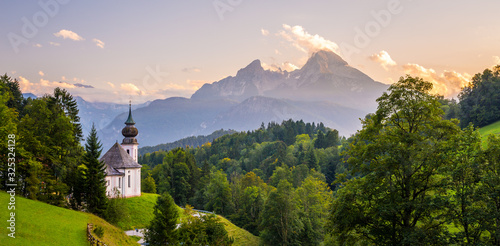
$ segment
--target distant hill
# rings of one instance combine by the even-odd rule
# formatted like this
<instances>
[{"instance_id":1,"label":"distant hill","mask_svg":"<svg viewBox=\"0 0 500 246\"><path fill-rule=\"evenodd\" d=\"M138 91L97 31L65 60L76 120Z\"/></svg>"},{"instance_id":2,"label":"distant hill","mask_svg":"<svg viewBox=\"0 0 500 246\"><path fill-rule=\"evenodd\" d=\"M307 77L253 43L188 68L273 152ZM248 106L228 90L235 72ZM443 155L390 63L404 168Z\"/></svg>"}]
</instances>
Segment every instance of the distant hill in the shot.
<instances>
[{"instance_id":1,"label":"distant hill","mask_svg":"<svg viewBox=\"0 0 500 246\"><path fill-rule=\"evenodd\" d=\"M119 229L108 223L102 219L94 215L54 206L41 202L28 199L21 197L16 197L16 238L7 237L7 226L0 227L0 240L2 245L35 245L39 246L65 245L84 246L89 245L86 236L86 231L87 223L92 223L104 228L104 233L103 240L108 246L117 245L138 245L135 241L126 235ZM6 209L9 202L10 195L5 192L0 192L0 204L4 204ZM6 211L0 214L0 220L4 221L4 225L7 225L8 215L10 214Z\"/></svg>"},{"instance_id":2,"label":"distant hill","mask_svg":"<svg viewBox=\"0 0 500 246\"><path fill-rule=\"evenodd\" d=\"M359 118L363 118L377 107L376 100L389 86L375 81L360 71L350 66L336 54L330 51L320 51L313 54L302 68L291 72L264 70L259 60L254 61L237 72L236 76L230 76L211 84L205 84L189 98L174 97L155 101L144 107L134 110L133 114L139 133L137 138L141 146L152 146L167 142L171 142L190 136L207 135L221 128L244 131L258 128L262 122L279 122L290 119L311 122L323 122L332 129L338 129L341 135L348 136L362 127ZM105 148L122 139L121 133L126 117L125 111L99 132Z\"/></svg>"},{"instance_id":3,"label":"distant hill","mask_svg":"<svg viewBox=\"0 0 500 246\"><path fill-rule=\"evenodd\" d=\"M229 134L237 132L233 130L225 130L221 129L216 131L209 135L202 135L194 137L194 136L189 137L181 139L171 143L161 144L153 146L148 146L139 148L139 157L147 153L150 153L161 150L168 151L178 147L184 147L188 146L193 147L198 147L208 142L212 142L215 139L224 135Z\"/></svg>"},{"instance_id":4,"label":"distant hill","mask_svg":"<svg viewBox=\"0 0 500 246\"><path fill-rule=\"evenodd\" d=\"M30 98L35 99L38 97L32 93L24 93L22 94L24 98Z\"/></svg>"}]
</instances>

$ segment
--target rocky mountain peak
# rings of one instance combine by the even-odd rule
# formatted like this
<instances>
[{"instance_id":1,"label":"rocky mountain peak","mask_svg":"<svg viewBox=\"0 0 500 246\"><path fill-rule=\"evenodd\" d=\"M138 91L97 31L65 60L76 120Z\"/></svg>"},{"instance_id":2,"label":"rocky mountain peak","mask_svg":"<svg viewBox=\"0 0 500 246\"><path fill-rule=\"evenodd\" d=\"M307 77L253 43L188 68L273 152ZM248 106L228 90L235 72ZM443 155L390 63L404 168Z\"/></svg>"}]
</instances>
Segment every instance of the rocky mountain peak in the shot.
<instances>
[{"instance_id":1,"label":"rocky mountain peak","mask_svg":"<svg viewBox=\"0 0 500 246\"><path fill-rule=\"evenodd\" d=\"M319 50L321 51L314 52L303 67L300 69L303 71L310 71L322 73L333 73L331 68L348 65L340 56L331 51L325 50Z\"/></svg>"},{"instance_id":2,"label":"rocky mountain peak","mask_svg":"<svg viewBox=\"0 0 500 246\"><path fill-rule=\"evenodd\" d=\"M250 75L251 76L259 73L264 72L264 70L259 59L257 59L253 61L248 65L244 68L243 68L238 71L236 76L246 76Z\"/></svg>"}]
</instances>

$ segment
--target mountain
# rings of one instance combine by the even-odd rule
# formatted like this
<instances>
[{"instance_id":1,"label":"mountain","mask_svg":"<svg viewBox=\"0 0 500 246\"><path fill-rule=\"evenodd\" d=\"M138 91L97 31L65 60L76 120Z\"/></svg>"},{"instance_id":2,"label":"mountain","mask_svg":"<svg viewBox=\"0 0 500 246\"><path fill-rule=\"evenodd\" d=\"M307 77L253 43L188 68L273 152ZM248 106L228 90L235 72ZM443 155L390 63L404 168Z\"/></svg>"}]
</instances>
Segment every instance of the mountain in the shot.
<instances>
[{"instance_id":1,"label":"mountain","mask_svg":"<svg viewBox=\"0 0 500 246\"><path fill-rule=\"evenodd\" d=\"M302 68L291 72L283 71L283 72L264 70L259 60L255 60L246 67L238 71L235 77L230 76L211 84L206 84L192 95L191 99L198 100L209 100L215 98L231 98L240 102L252 96L264 96L274 98L283 98L301 101L327 101L367 111L374 111L376 106L375 101L389 86L375 81L365 74L349 65L339 56L333 52L323 50L314 53Z\"/></svg>"},{"instance_id":2,"label":"mountain","mask_svg":"<svg viewBox=\"0 0 500 246\"><path fill-rule=\"evenodd\" d=\"M349 65L341 57L330 51L318 51L312 55L302 68L290 72L265 70L259 60L255 60L237 72L235 76L230 76L210 84L205 84L189 98L177 97L154 101L145 107L138 108L132 112L139 132L138 140L141 146L156 145L161 143L172 142L188 136L207 135L219 129L252 130L259 128L261 124L273 121L279 123L285 119L302 120L309 122L323 122L326 126L339 130L340 134L348 136L362 127L359 119L376 109L376 98L381 96L388 86L375 81L365 74ZM127 115L125 110L99 132L105 148L122 139L121 132Z\"/></svg>"},{"instance_id":3,"label":"mountain","mask_svg":"<svg viewBox=\"0 0 500 246\"><path fill-rule=\"evenodd\" d=\"M38 97L32 93L24 93L22 94L25 99L30 98L35 99Z\"/></svg>"},{"instance_id":4,"label":"mountain","mask_svg":"<svg viewBox=\"0 0 500 246\"><path fill-rule=\"evenodd\" d=\"M136 109L132 112L139 134L137 138L141 146L153 146L161 143L172 142L185 137L190 136L203 135L205 126L203 122L223 112L228 110L238 102L226 99L217 99L209 101L197 101L186 98L178 97L172 97L166 99L153 101L148 106ZM103 143L104 148L107 148L117 141L121 142L123 138L121 132L128 115L128 111L124 111L119 115L107 126L99 131L99 137Z\"/></svg>"},{"instance_id":5,"label":"mountain","mask_svg":"<svg viewBox=\"0 0 500 246\"><path fill-rule=\"evenodd\" d=\"M101 130L110 124L118 115L128 112L129 104L122 104L99 102L89 102L78 96L76 96L75 99L77 103L79 111L80 120L82 125L82 129L85 137L87 136L90 131L92 124L94 123L97 130ZM132 105L132 108L135 109L147 106L150 102L145 103Z\"/></svg>"}]
</instances>

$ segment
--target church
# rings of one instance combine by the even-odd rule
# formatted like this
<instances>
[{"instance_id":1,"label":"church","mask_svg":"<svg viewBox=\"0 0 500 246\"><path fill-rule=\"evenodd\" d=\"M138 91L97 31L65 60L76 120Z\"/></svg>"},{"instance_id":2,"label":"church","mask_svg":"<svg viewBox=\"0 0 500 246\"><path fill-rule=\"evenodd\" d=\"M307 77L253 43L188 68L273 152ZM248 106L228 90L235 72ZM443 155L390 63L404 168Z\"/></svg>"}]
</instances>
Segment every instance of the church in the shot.
<instances>
[{"instance_id":1,"label":"church","mask_svg":"<svg viewBox=\"0 0 500 246\"><path fill-rule=\"evenodd\" d=\"M138 134L138 130L132 117L131 105L130 103L128 118L125 123L126 126L122 129L122 134L124 138L121 144L117 142L104 154L100 160L101 162L105 163L106 169L106 193L108 197L113 197L117 195L115 191L119 191L119 195L123 197L130 197L141 196L141 165L137 163L138 157L138 143L136 137Z\"/></svg>"}]
</instances>

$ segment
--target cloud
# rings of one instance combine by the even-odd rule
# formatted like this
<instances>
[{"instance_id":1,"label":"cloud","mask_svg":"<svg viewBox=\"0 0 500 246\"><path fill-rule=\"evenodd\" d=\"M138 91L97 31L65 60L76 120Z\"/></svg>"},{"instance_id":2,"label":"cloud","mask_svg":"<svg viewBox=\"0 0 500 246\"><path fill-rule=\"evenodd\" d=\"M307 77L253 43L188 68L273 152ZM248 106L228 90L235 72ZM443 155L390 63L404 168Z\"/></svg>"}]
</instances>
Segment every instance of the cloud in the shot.
<instances>
[{"instance_id":1,"label":"cloud","mask_svg":"<svg viewBox=\"0 0 500 246\"><path fill-rule=\"evenodd\" d=\"M275 54L277 55L281 55L281 52L279 50L275 49Z\"/></svg>"},{"instance_id":2,"label":"cloud","mask_svg":"<svg viewBox=\"0 0 500 246\"><path fill-rule=\"evenodd\" d=\"M190 67L188 68L184 68L183 67L182 72L191 73L197 73L201 72L201 69L196 67Z\"/></svg>"},{"instance_id":3,"label":"cloud","mask_svg":"<svg viewBox=\"0 0 500 246\"><path fill-rule=\"evenodd\" d=\"M112 88L115 88L115 85L113 83L109 82L106 83Z\"/></svg>"},{"instance_id":4,"label":"cloud","mask_svg":"<svg viewBox=\"0 0 500 246\"><path fill-rule=\"evenodd\" d=\"M49 42L50 45L58 47L56 46L60 46L60 43L54 42Z\"/></svg>"},{"instance_id":5,"label":"cloud","mask_svg":"<svg viewBox=\"0 0 500 246\"><path fill-rule=\"evenodd\" d=\"M94 38L92 41L97 45L95 46L101 47L99 48L104 48L105 43L102 41L98 39Z\"/></svg>"},{"instance_id":6,"label":"cloud","mask_svg":"<svg viewBox=\"0 0 500 246\"><path fill-rule=\"evenodd\" d=\"M265 63L262 63L262 67L266 70L276 71L280 72L285 71L285 70L289 72L299 69L299 67L289 62L283 62L285 63L277 64L271 64L269 65Z\"/></svg>"},{"instance_id":7,"label":"cloud","mask_svg":"<svg viewBox=\"0 0 500 246\"><path fill-rule=\"evenodd\" d=\"M500 57L498 56L493 56L494 64L494 66L499 65L500 65Z\"/></svg>"},{"instance_id":8,"label":"cloud","mask_svg":"<svg viewBox=\"0 0 500 246\"><path fill-rule=\"evenodd\" d=\"M144 93L135 85L131 83L120 84L120 89L128 95L143 95Z\"/></svg>"},{"instance_id":9,"label":"cloud","mask_svg":"<svg viewBox=\"0 0 500 246\"><path fill-rule=\"evenodd\" d=\"M34 46L33 47L41 48L43 46L41 44L37 43L32 45Z\"/></svg>"},{"instance_id":10,"label":"cloud","mask_svg":"<svg viewBox=\"0 0 500 246\"><path fill-rule=\"evenodd\" d=\"M44 72L43 71L39 71L38 74L43 77L44 76Z\"/></svg>"},{"instance_id":11,"label":"cloud","mask_svg":"<svg viewBox=\"0 0 500 246\"><path fill-rule=\"evenodd\" d=\"M21 76L19 76L19 84L21 92L25 93L28 92L33 92L32 89L34 84L29 81L29 80Z\"/></svg>"},{"instance_id":12,"label":"cloud","mask_svg":"<svg viewBox=\"0 0 500 246\"><path fill-rule=\"evenodd\" d=\"M66 82L58 81L60 82L54 81L51 82L51 81L44 79L40 79L40 86L43 87L51 88L51 90L56 87L64 88L69 89L77 87L73 84L71 84Z\"/></svg>"},{"instance_id":13,"label":"cloud","mask_svg":"<svg viewBox=\"0 0 500 246\"><path fill-rule=\"evenodd\" d=\"M397 64L384 49L377 54L374 54L369 57L369 59L380 64L387 72L389 69L389 68L397 66Z\"/></svg>"},{"instance_id":14,"label":"cloud","mask_svg":"<svg viewBox=\"0 0 500 246\"><path fill-rule=\"evenodd\" d=\"M434 84L433 88L432 93L436 93L444 96L448 98L457 96L461 89L468 84L471 78L470 74L464 73L459 73L455 71L449 71L445 70L442 74L438 74L434 69L429 69L417 64L408 63L408 64L402 66L405 73L420 77Z\"/></svg>"},{"instance_id":15,"label":"cloud","mask_svg":"<svg viewBox=\"0 0 500 246\"><path fill-rule=\"evenodd\" d=\"M264 36L268 36L269 35L269 31L265 29L262 28L261 30L261 34Z\"/></svg>"},{"instance_id":16,"label":"cloud","mask_svg":"<svg viewBox=\"0 0 500 246\"><path fill-rule=\"evenodd\" d=\"M329 50L335 52L336 54L340 54L340 50L337 44L318 35L312 35L306 32L302 26L290 26L283 23L283 29L276 34L280 37L291 43L293 47L294 47L301 51L306 52L310 54L317 51L322 50Z\"/></svg>"},{"instance_id":17,"label":"cloud","mask_svg":"<svg viewBox=\"0 0 500 246\"><path fill-rule=\"evenodd\" d=\"M53 34L57 37L62 37L64 39L70 39L75 41L79 41L84 40L83 38L76 33L69 30L63 29L58 32Z\"/></svg>"}]
</instances>

